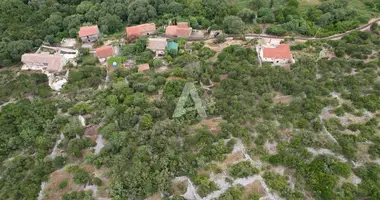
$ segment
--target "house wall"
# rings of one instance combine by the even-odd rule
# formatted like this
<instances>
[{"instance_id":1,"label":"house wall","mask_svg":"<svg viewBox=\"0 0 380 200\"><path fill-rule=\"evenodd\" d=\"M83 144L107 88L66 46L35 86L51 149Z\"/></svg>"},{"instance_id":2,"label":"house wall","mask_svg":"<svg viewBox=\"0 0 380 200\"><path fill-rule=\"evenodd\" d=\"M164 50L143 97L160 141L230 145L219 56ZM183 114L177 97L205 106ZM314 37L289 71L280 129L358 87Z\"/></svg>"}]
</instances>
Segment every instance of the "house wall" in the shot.
<instances>
[{"instance_id":1,"label":"house wall","mask_svg":"<svg viewBox=\"0 0 380 200\"><path fill-rule=\"evenodd\" d=\"M50 70L48 67L48 63L38 62L28 62L24 63L24 68L23 66L22 70L46 70L50 72L58 72L62 71L63 67L65 66L68 61L65 59L61 59L61 62L59 67L58 70Z\"/></svg>"},{"instance_id":2,"label":"house wall","mask_svg":"<svg viewBox=\"0 0 380 200\"><path fill-rule=\"evenodd\" d=\"M99 34L94 34L96 35L85 36L87 37L81 37L82 42L86 43L90 42L94 42L98 40L100 36Z\"/></svg>"},{"instance_id":3,"label":"house wall","mask_svg":"<svg viewBox=\"0 0 380 200\"><path fill-rule=\"evenodd\" d=\"M24 64L25 68L21 68L24 70L44 70L42 69L47 68L48 64L47 63L31 62L27 62L25 63Z\"/></svg>"},{"instance_id":4,"label":"house wall","mask_svg":"<svg viewBox=\"0 0 380 200\"><path fill-rule=\"evenodd\" d=\"M58 70L59 73L68 62L68 60L63 56L61 56L61 61L60 66Z\"/></svg>"},{"instance_id":5,"label":"house wall","mask_svg":"<svg viewBox=\"0 0 380 200\"><path fill-rule=\"evenodd\" d=\"M99 62L102 63L106 62L109 58L110 58L112 57L108 57L104 58L98 58Z\"/></svg>"},{"instance_id":6,"label":"house wall","mask_svg":"<svg viewBox=\"0 0 380 200\"><path fill-rule=\"evenodd\" d=\"M106 57L108 58L98 58L99 62L102 63L106 62L110 57Z\"/></svg>"},{"instance_id":7,"label":"house wall","mask_svg":"<svg viewBox=\"0 0 380 200\"><path fill-rule=\"evenodd\" d=\"M151 35L155 33L155 31L147 31L145 32L141 32L140 35L141 36Z\"/></svg>"},{"instance_id":8,"label":"house wall","mask_svg":"<svg viewBox=\"0 0 380 200\"><path fill-rule=\"evenodd\" d=\"M155 57L160 57L165 55L165 51L163 50L153 50L154 53L155 51Z\"/></svg>"},{"instance_id":9,"label":"house wall","mask_svg":"<svg viewBox=\"0 0 380 200\"><path fill-rule=\"evenodd\" d=\"M274 59L273 63L276 64L285 64L289 63L289 59Z\"/></svg>"}]
</instances>

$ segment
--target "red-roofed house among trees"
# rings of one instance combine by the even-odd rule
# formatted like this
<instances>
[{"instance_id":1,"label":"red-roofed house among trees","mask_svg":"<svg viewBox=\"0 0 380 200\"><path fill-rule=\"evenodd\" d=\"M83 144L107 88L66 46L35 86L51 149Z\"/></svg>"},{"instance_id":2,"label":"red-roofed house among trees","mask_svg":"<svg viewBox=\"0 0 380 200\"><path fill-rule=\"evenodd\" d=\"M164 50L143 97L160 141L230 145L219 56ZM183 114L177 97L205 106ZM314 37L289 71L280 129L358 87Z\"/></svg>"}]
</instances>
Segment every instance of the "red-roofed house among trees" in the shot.
<instances>
[{"instance_id":1,"label":"red-roofed house among trees","mask_svg":"<svg viewBox=\"0 0 380 200\"><path fill-rule=\"evenodd\" d=\"M134 36L138 37L146 35L154 34L156 30L156 25L154 23L150 23L148 24L144 24L133 26L127 27L126 29L126 33L127 37Z\"/></svg>"},{"instance_id":2,"label":"red-roofed house among trees","mask_svg":"<svg viewBox=\"0 0 380 200\"><path fill-rule=\"evenodd\" d=\"M80 27L80 29L78 33L79 37L81 38L82 42L87 43L94 42L98 40L100 36L100 33L97 25L93 25L95 26L88 26Z\"/></svg>"},{"instance_id":3,"label":"red-roofed house among trees","mask_svg":"<svg viewBox=\"0 0 380 200\"><path fill-rule=\"evenodd\" d=\"M189 26L188 22L178 22L177 25L169 25L166 29L165 35L166 34L168 36L185 37L190 37L190 36L192 32L192 28L190 27Z\"/></svg>"},{"instance_id":4,"label":"red-roofed house among trees","mask_svg":"<svg viewBox=\"0 0 380 200\"><path fill-rule=\"evenodd\" d=\"M106 60L114 55L113 47L111 46L106 46L98 48L96 50L96 55L100 62L105 62Z\"/></svg>"},{"instance_id":5,"label":"red-roofed house among trees","mask_svg":"<svg viewBox=\"0 0 380 200\"><path fill-rule=\"evenodd\" d=\"M261 46L259 47L260 51L260 56L263 62L270 62L276 64L285 64L294 63L294 60L292 55L288 44L280 44L276 46Z\"/></svg>"}]
</instances>

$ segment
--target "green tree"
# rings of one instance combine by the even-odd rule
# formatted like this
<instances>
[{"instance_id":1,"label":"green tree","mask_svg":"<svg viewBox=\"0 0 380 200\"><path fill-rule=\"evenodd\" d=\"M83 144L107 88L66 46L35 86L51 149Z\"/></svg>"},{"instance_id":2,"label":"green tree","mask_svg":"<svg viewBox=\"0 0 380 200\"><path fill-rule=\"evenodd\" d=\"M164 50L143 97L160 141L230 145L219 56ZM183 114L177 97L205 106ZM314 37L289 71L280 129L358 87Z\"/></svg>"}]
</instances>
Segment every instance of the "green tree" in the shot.
<instances>
[{"instance_id":1,"label":"green tree","mask_svg":"<svg viewBox=\"0 0 380 200\"><path fill-rule=\"evenodd\" d=\"M175 2L177 1L173 1L167 6L166 11L166 12L171 13L175 15L179 15L183 14L183 8L182 4Z\"/></svg>"},{"instance_id":2,"label":"green tree","mask_svg":"<svg viewBox=\"0 0 380 200\"><path fill-rule=\"evenodd\" d=\"M238 12L237 15L239 17L245 22L248 23L252 23L252 22L255 17L255 13L251 10L247 8L244 8Z\"/></svg>"},{"instance_id":3,"label":"green tree","mask_svg":"<svg viewBox=\"0 0 380 200\"><path fill-rule=\"evenodd\" d=\"M106 14L106 15L99 18L99 23L101 31L102 32L106 34L109 34L114 33L120 30L122 26L122 21L121 21L119 16L115 15Z\"/></svg>"},{"instance_id":4,"label":"green tree","mask_svg":"<svg viewBox=\"0 0 380 200\"><path fill-rule=\"evenodd\" d=\"M265 6L266 0L251 0L249 3L250 8L252 8L252 9L257 11L258 10Z\"/></svg>"},{"instance_id":5,"label":"green tree","mask_svg":"<svg viewBox=\"0 0 380 200\"><path fill-rule=\"evenodd\" d=\"M32 41L28 40L20 40L16 41L12 41L8 43L7 48L8 53L12 58L14 60L20 60L22 55L27 52L29 52L32 48Z\"/></svg>"},{"instance_id":6,"label":"green tree","mask_svg":"<svg viewBox=\"0 0 380 200\"><path fill-rule=\"evenodd\" d=\"M152 116L148 114L144 114L141 118L140 123L140 128L144 129L142 130L147 130L153 127L153 120Z\"/></svg>"},{"instance_id":7,"label":"green tree","mask_svg":"<svg viewBox=\"0 0 380 200\"><path fill-rule=\"evenodd\" d=\"M275 21L275 17L272 11L272 9L268 8L261 8L258 12L258 22L261 23L274 23Z\"/></svg>"},{"instance_id":8,"label":"green tree","mask_svg":"<svg viewBox=\"0 0 380 200\"><path fill-rule=\"evenodd\" d=\"M236 16L228 16L224 18L223 23L223 28L226 33L234 34L238 34L243 33L243 32L245 28L245 24L242 20L242 19Z\"/></svg>"},{"instance_id":9,"label":"green tree","mask_svg":"<svg viewBox=\"0 0 380 200\"><path fill-rule=\"evenodd\" d=\"M128 7L128 22L131 24L139 24L147 22L154 19L157 15L156 10L152 5L151 6L147 0L142 0L140 1L133 1Z\"/></svg>"},{"instance_id":10,"label":"green tree","mask_svg":"<svg viewBox=\"0 0 380 200\"><path fill-rule=\"evenodd\" d=\"M289 0L287 5L293 7L298 8L299 7L299 3L298 0Z\"/></svg>"}]
</instances>

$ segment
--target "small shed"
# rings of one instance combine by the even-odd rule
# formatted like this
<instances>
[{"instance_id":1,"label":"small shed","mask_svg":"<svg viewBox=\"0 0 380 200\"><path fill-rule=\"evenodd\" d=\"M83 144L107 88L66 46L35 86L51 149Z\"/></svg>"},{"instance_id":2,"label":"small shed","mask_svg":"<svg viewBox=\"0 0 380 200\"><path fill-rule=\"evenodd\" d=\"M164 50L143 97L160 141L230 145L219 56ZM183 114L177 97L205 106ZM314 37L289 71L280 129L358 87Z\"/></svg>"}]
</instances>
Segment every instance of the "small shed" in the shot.
<instances>
[{"instance_id":1,"label":"small shed","mask_svg":"<svg viewBox=\"0 0 380 200\"><path fill-rule=\"evenodd\" d=\"M168 50L173 50L177 52L178 52L179 47L178 43L172 41L168 43Z\"/></svg>"}]
</instances>

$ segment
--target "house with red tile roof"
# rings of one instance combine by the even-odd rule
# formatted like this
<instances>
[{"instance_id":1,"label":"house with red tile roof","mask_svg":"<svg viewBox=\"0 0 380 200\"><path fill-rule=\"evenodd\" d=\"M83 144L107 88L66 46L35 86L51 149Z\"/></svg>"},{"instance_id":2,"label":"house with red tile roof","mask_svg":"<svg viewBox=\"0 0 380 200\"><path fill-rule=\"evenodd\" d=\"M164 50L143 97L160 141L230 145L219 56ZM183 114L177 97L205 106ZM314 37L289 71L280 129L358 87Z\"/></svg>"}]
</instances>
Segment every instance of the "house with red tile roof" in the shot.
<instances>
[{"instance_id":1,"label":"house with red tile roof","mask_svg":"<svg viewBox=\"0 0 380 200\"><path fill-rule=\"evenodd\" d=\"M147 64L144 64L138 65L138 72L143 72L150 69L149 64L145 63Z\"/></svg>"},{"instance_id":2,"label":"house with red tile roof","mask_svg":"<svg viewBox=\"0 0 380 200\"><path fill-rule=\"evenodd\" d=\"M275 64L285 64L294 63L294 60L292 55L288 44L280 44L276 46L260 46L259 48L260 52L260 56L263 62L271 62Z\"/></svg>"},{"instance_id":3,"label":"house with red tile roof","mask_svg":"<svg viewBox=\"0 0 380 200\"><path fill-rule=\"evenodd\" d=\"M52 73L56 73L62 71L63 68L67 62L67 59L58 52L55 54L49 54L48 52L44 52L42 53L27 53L22 55L21 60L24 64L25 65L21 68L23 69L30 70L40 70L43 72L48 71L46 72Z\"/></svg>"},{"instance_id":4,"label":"house with red tile roof","mask_svg":"<svg viewBox=\"0 0 380 200\"><path fill-rule=\"evenodd\" d=\"M192 28L190 27L189 26L188 22L178 22L177 25L171 25L167 26L165 34L168 36L185 37L190 37L190 36L192 32Z\"/></svg>"},{"instance_id":5,"label":"house with red tile roof","mask_svg":"<svg viewBox=\"0 0 380 200\"><path fill-rule=\"evenodd\" d=\"M105 47L101 47L96 49L96 53L95 53L97 57L101 63L106 61L109 58L113 56L114 56L114 51L112 46L103 46Z\"/></svg>"},{"instance_id":6,"label":"house with red tile roof","mask_svg":"<svg viewBox=\"0 0 380 200\"><path fill-rule=\"evenodd\" d=\"M82 42L87 43L89 43L94 42L98 40L100 36L100 33L97 25L93 25L95 26L88 26L80 27L80 29L78 33L79 37L81 38Z\"/></svg>"},{"instance_id":7,"label":"house with red tile roof","mask_svg":"<svg viewBox=\"0 0 380 200\"><path fill-rule=\"evenodd\" d=\"M126 35L129 36L136 36L138 37L146 35L154 34L156 30L156 25L153 23L149 23L147 24L143 24L134 26L126 27Z\"/></svg>"}]
</instances>

